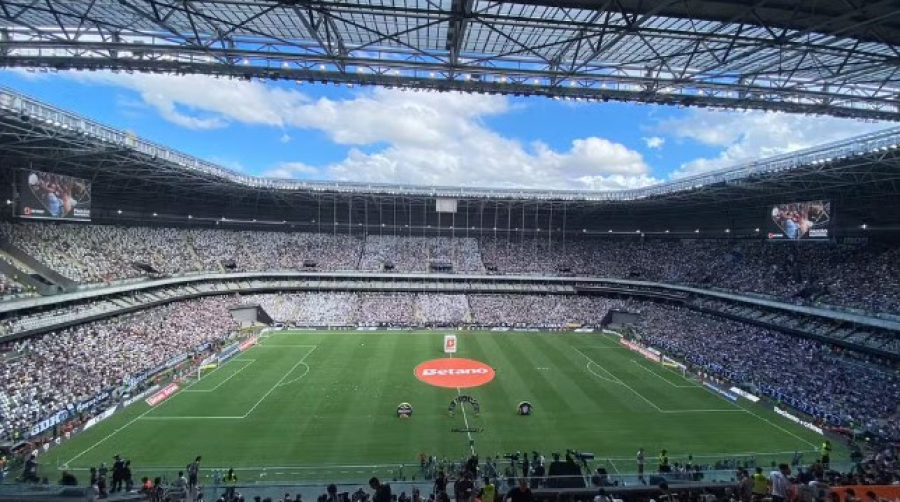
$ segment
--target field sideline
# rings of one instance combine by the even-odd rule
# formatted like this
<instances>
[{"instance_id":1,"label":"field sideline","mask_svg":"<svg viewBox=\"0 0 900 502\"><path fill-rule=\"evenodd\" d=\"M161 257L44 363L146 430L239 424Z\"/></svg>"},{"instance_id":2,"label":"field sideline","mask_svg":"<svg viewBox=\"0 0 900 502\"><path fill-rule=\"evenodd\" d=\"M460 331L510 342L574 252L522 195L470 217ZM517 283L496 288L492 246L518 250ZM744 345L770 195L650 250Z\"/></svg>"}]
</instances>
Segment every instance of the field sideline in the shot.
<instances>
[{"instance_id":1,"label":"field sideline","mask_svg":"<svg viewBox=\"0 0 900 502\"><path fill-rule=\"evenodd\" d=\"M657 451L667 447L674 462L692 453L699 463L712 462L739 454L754 455L761 461L790 460L794 451L814 452L822 437L749 402L732 403L621 346L613 336L589 333L555 333L424 331L415 332L283 331L272 335L152 409L141 401L43 455L42 464L79 471L107 462L118 452L132 461L136 475L172 474L200 454L206 467L238 468L250 477L279 475L287 478L348 477L378 471L377 466L417 466L419 452L457 460L471 453L470 437L479 456L537 450L546 455L571 449L593 452L615 472L632 472L635 449L645 447L652 466ZM462 389L433 387L416 379L413 368L425 361L442 357L442 340L445 332L459 335L459 357L482 361L495 369L495 379L484 386ZM476 416L469 407L448 415L448 404L461 393L479 401L482 412ZM409 402L415 411L409 420L397 419L396 408L400 402ZM526 400L534 404L534 415L522 418L515 413L518 402ZM468 433L451 429L477 429Z\"/></svg>"}]
</instances>

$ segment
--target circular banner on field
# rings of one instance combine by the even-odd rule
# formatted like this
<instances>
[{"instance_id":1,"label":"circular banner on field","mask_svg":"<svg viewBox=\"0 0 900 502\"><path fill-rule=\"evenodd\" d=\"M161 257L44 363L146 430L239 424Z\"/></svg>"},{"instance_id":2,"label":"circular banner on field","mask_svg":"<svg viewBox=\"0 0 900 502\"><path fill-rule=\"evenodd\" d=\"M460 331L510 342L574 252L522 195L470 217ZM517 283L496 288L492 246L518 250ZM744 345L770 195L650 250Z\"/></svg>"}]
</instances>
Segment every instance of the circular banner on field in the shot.
<instances>
[{"instance_id":1,"label":"circular banner on field","mask_svg":"<svg viewBox=\"0 0 900 502\"><path fill-rule=\"evenodd\" d=\"M493 380L495 373L493 368L481 362L469 359L457 358L443 358L424 362L416 367L415 374L418 379L430 385L448 388L465 388L481 386Z\"/></svg>"}]
</instances>

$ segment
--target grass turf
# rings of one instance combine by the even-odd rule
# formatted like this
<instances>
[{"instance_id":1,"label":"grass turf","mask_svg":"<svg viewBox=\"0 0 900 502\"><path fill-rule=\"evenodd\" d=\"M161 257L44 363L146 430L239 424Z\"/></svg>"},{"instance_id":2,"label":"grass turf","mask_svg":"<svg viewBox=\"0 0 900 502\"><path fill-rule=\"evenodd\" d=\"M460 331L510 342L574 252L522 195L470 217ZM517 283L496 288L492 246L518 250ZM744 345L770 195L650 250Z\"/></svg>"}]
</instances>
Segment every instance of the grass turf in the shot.
<instances>
[{"instance_id":1,"label":"grass turf","mask_svg":"<svg viewBox=\"0 0 900 502\"><path fill-rule=\"evenodd\" d=\"M442 358L443 331L409 332L367 332L283 331L269 337L152 409L143 400L42 455L42 463L53 468L67 466L77 472L110 460L116 452L132 460L136 476L167 474L170 478L197 455L202 455L204 467L241 468L245 478L319 479L360 477L404 464L417 467L419 451L457 460L471 453L468 434L450 431L467 425L484 431L470 434L481 457L516 451L564 452L566 448L593 452L614 471L633 472L636 448L645 447L650 468L659 449L667 448L674 462L691 454L702 463L749 453L761 461L790 460L793 451L814 451L821 437L750 402L731 403L666 368L622 347L615 337L590 333L451 332L459 336L459 356L484 362L495 368L496 378L484 386L461 390L480 401L481 415L446 412L458 390L430 386L416 379L413 368L426 360ZM410 402L415 410L412 419L398 420L395 409L400 402ZM523 399L535 405L532 417L520 417L514 411Z\"/></svg>"}]
</instances>

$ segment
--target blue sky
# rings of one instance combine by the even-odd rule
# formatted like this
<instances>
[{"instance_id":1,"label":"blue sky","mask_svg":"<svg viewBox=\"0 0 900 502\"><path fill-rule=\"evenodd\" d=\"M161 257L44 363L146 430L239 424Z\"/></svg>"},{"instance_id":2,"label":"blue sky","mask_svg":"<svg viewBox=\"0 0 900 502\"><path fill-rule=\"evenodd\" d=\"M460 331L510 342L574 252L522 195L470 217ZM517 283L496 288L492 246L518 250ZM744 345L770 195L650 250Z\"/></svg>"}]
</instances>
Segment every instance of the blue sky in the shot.
<instances>
[{"instance_id":1,"label":"blue sky","mask_svg":"<svg viewBox=\"0 0 900 502\"><path fill-rule=\"evenodd\" d=\"M265 176L453 185L591 189L617 189L647 185L732 165L747 160L796 150L891 126L852 120L756 112L725 112L632 104L586 103L546 99L417 92L371 88L359 89L311 84L243 82L198 76L175 76L97 72L45 73L0 70L0 84L183 152L249 173Z\"/></svg>"}]
</instances>

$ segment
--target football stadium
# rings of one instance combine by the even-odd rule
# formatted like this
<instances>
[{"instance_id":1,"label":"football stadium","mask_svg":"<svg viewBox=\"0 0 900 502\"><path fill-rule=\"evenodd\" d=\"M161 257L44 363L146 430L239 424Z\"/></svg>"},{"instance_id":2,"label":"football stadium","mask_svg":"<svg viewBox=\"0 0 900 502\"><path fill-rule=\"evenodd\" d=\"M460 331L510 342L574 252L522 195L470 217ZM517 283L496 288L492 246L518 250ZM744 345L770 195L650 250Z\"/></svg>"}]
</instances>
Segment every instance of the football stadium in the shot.
<instances>
[{"instance_id":1,"label":"football stadium","mask_svg":"<svg viewBox=\"0 0 900 502\"><path fill-rule=\"evenodd\" d=\"M900 6L892 1L377 0L81 0L0 1L0 288L0 502L68 500L402 502L726 502L871 502L900 501L900 126ZM289 147L296 161L261 169Z\"/></svg>"}]
</instances>

